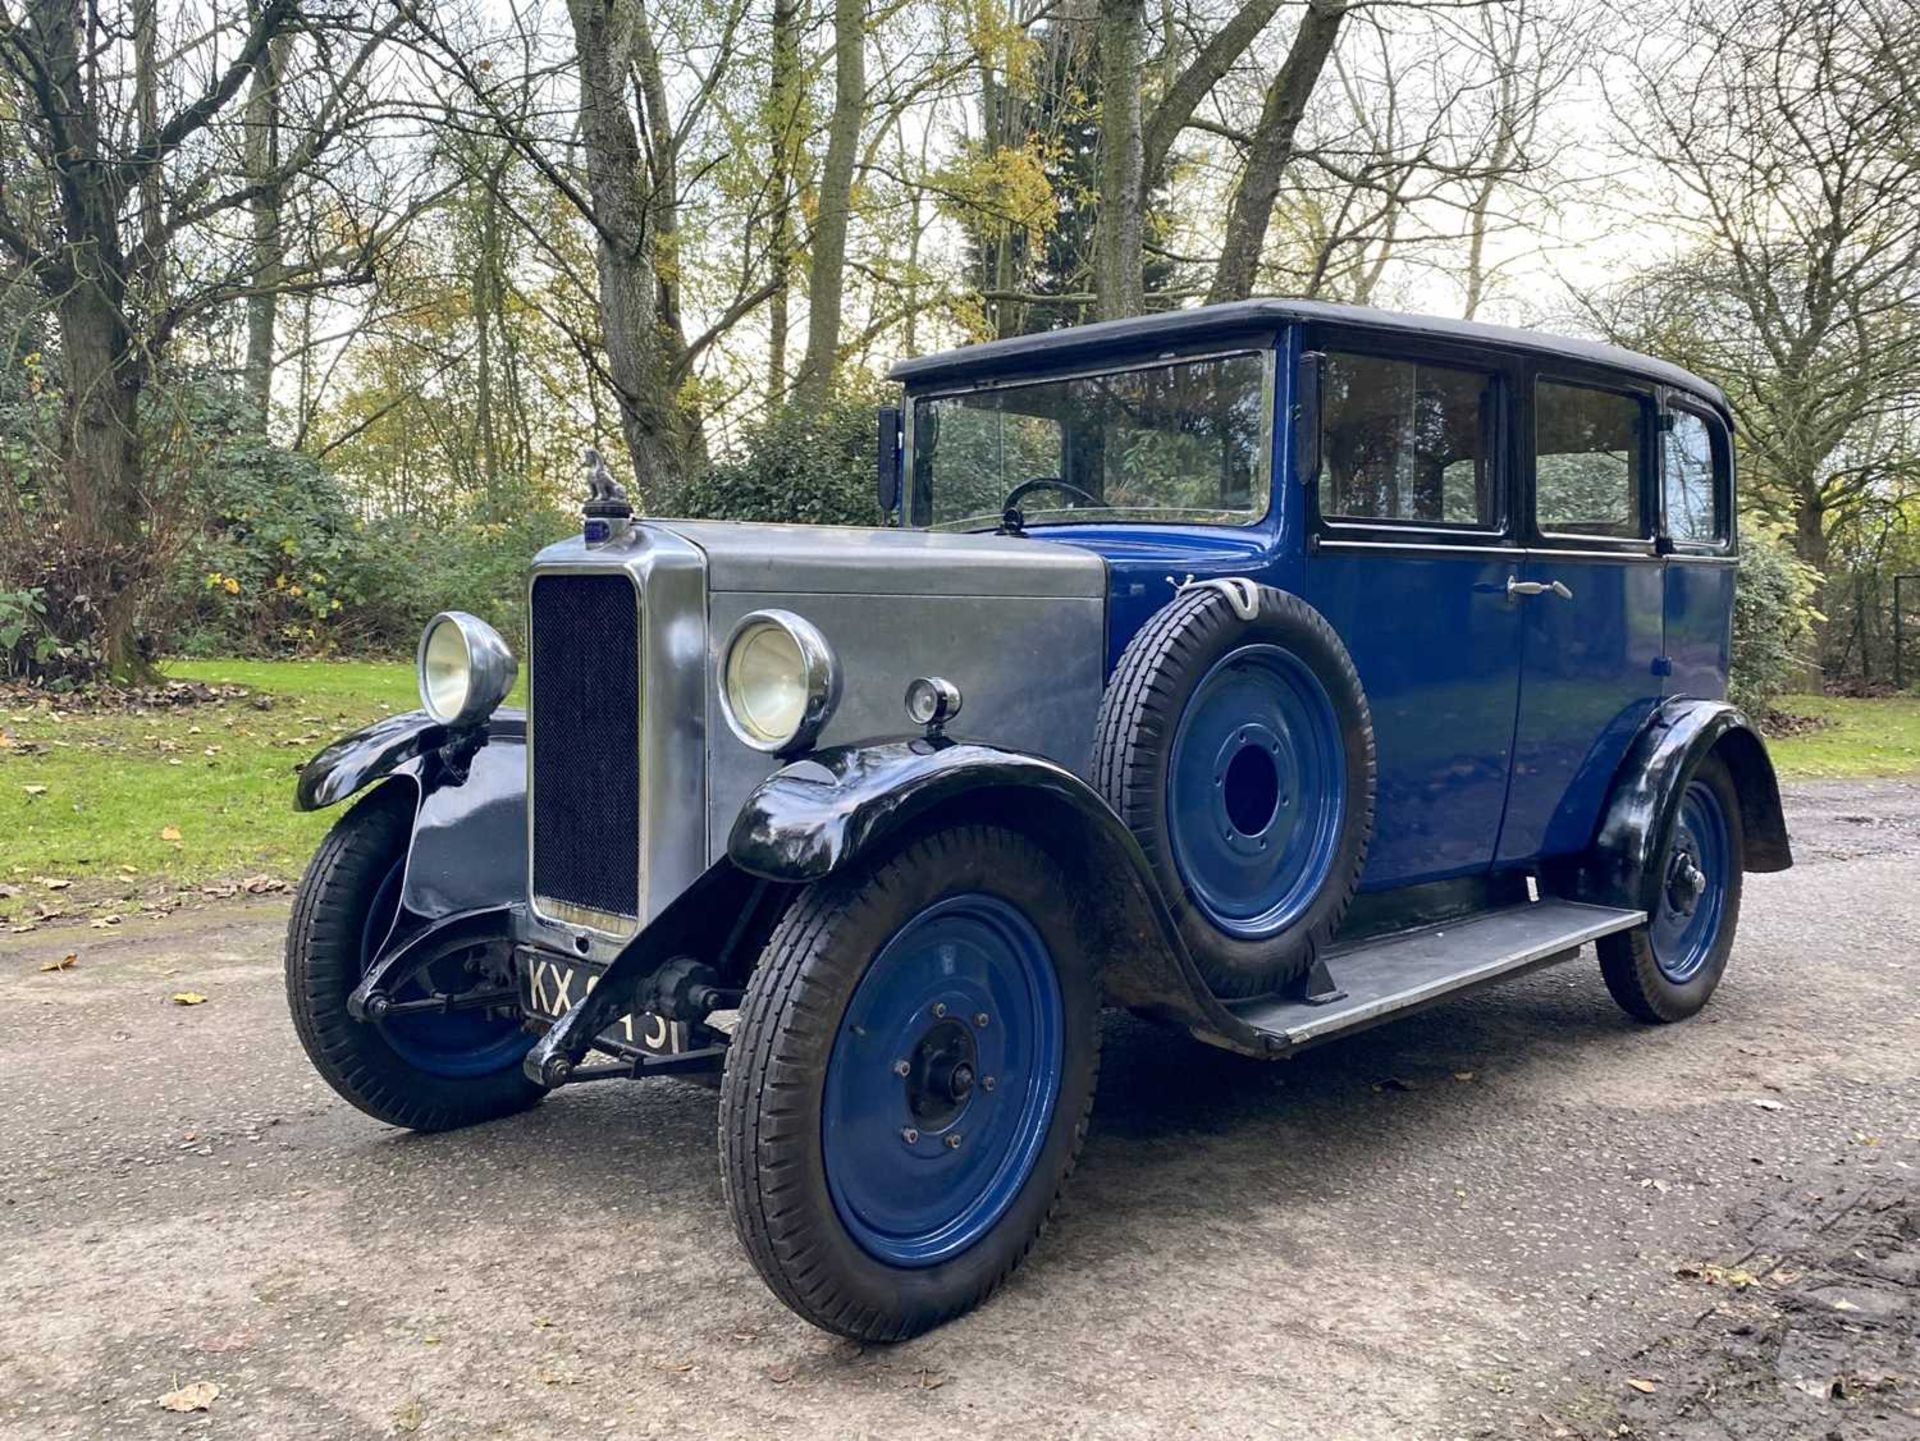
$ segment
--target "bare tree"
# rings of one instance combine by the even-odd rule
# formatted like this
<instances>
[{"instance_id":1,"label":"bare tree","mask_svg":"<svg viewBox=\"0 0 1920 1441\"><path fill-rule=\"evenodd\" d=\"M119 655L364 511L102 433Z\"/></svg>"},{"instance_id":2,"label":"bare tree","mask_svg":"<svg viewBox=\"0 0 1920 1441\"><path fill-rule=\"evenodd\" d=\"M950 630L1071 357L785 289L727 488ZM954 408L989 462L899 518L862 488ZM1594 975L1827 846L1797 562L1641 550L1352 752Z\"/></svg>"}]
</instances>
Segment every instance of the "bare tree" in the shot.
<instances>
[{"instance_id":1,"label":"bare tree","mask_svg":"<svg viewBox=\"0 0 1920 1441\"><path fill-rule=\"evenodd\" d=\"M1789 522L1800 558L1826 571L1833 538L1885 478L1885 455L1860 441L1891 415L1912 413L1920 396L1920 79L1920 31L1905 0L1760 0L1736 13L1696 0L1622 59L1634 82L1615 109L1634 151L1655 157L1670 188L1662 207L1684 241L1680 254L1632 282L1629 311L1663 327L1672 348L1727 384L1745 435L1750 495Z\"/></svg>"},{"instance_id":2,"label":"bare tree","mask_svg":"<svg viewBox=\"0 0 1920 1441\"><path fill-rule=\"evenodd\" d=\"M64 413L45 507L51 527L38 553L57 573L42 575L63 625L119 674L141 669L136 623L170 552L164 486L181 482L181 463L163 464L149 437L170 442L182 426L146 414L177 335L213 312L268 291L306 291L365 281L372 261L414 208L334 187L331 238L322 248L261 273L252 246L230 243L221 223L333 164L375 113L363 81L390 32L323 5L304 10L292 0L212 6L211 15L166 15L150 0L105 4L66 0L0 0L0 108L13 116L0 165L0 251L12 262L0 275L7 291L28 290L55 318ZM297 36L303 64L299 141L249 171L232 111L243 87Z\"/></svg>"}]
</instances>

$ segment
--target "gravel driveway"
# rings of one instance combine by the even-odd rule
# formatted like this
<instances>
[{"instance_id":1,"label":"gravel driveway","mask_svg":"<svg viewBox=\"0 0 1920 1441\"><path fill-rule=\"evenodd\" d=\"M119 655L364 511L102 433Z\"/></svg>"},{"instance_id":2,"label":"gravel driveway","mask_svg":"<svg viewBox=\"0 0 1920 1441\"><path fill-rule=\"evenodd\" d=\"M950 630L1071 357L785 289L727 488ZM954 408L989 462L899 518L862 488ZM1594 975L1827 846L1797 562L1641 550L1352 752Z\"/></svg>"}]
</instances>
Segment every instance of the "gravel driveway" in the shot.
<instances>
[{"instance_id":1,"label":"gravel driveway","mask_svg":"<svg viewBox=\"0 0 1920 1441\"><path fill-rule=\"evenodd\" d=\"M308 1069L284 1012L278 963L285 904L218 905L120 929L0 937L0 992L13 1019L0 1037L0 1432L10 1437L204 1434L238 1437L942 1436L1920 1436L1914 1302L1920 1253L1920 781L1801 786L1788 796L1799 867L1749 879L1742 935L1718 999L1693 1023L1655 1030L1629 1024L1609 1001L1590 956L1274 1066L1244 1061L1114 1015L1090 1144L1062 1217L1017 1279L986 1309L910 1345L864 1350L811 1331L766 1294L737 1248L718 1193L713 1092L672 1082L568 1090L526 1116L456 1135L414 1138L376 1125L337 1099ZM200 1380L219 1388L208 1413L171 1414L155 1398ZM38 962L68 951L73 969L41 974ZM209 997L193 1008L166 1003L180 989Z\"/></svg>"}]
</instances>

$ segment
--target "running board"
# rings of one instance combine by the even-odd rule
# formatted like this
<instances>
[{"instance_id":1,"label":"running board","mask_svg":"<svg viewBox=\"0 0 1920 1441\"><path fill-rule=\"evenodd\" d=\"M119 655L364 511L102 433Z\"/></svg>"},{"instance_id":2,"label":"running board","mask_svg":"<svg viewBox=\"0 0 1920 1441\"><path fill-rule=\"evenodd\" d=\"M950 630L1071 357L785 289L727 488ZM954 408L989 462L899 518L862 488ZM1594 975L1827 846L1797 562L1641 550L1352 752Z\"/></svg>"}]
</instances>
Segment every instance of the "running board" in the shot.
<instances>
[{"instance_id":1,"label":"running board","mask_svg":"<svg viewBox=\"0 0 1920 1441\"><path fill-rule=\"evenodd\" d=\"M1228 1005L1235 1017L1265 1036L1276 1052L1287 1052L1400 1016L1488 983L1574 955L1582 944L1645 923L1646 913L1545 898L1449 922L1373 938L1326 954L1324 970L1305 999L1267 997Z\"/></svg>"}]
</instances>

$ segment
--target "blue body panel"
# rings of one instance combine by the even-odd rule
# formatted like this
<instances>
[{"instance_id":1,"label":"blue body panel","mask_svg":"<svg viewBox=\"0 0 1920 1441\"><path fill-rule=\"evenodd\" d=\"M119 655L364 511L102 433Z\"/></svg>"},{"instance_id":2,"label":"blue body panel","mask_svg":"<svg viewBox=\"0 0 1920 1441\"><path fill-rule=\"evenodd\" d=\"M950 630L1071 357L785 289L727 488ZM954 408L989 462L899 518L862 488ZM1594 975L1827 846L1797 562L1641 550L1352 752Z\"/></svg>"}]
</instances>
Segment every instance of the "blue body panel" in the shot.
<instances>
[{"instance_id":1,"label":"blue body panel","mask_svg":"<svg viewBox=\"0 0 1920 1441\"><path fill-rule=\"evenodd\" d=\"M1730 662L1731 622L1736 571L1731 563L1672 558L1666 563L1665 606L1666 653L1671 667L1665 693L1711 699L1724 699Z\"/></svg>"},{"instance_id":2,"label":"blue body panel","mask_svg":"<svg viewBox=\"0 0 1920 1441\"><path fill-rule=\"evenodd\" d=\"M1321 545L1313 540L1307 492L1297 475L1289 426L1302 333L1296 326L1277 338L1272 505L1260 524L1241 528L1154 524L1043 526L1031 531L1035 539L1090 548L1108 560L1110 581L1106 664L1110 672L1126 645L1186 577L1241 576L1300 595L1327 616L1354 659L1372 713L1378 769L1375 831L1362 889L1377 890L1498 869L1520 869L1587 849L1627 749L1664 696L1721 697L1726 690L1734 568L1729 561L1666 560L1641 551L1526 539L1517 518L1497 544ZM1508 579L1565 583L1574 595L1509 599ZM1523 517L1526 486L1514 484L1506 514Z\"/></svg>"},{"instance_id":3,"label":"blue body panel","mask_svg":"<svg viewBox=\"0 0 1920 1441\"><path fill-rule=\"evenodd\" d=\"M1367 697L1376 739L1377 778L1375 835L1362 886L1377 889L1485 870L1492 863L1506 797L1520 669L1520 608L1507 601L1504 587L1517 562L1483 555L1322 550L1308 559L1303 596L1326 616L1349 649Z\"/></svg>"},{"instance_id":4,"label":"blue body panel","mask_svg":"<svg viewBox=\"0 0 1920 1441\"><path fill-rule=\"evenodd\" d=\"M1654 663L1662 654L1664 623L1663 562L1647 555L1592 556L1534 551L1525 562L1522 580L1565 584L1572 597L1535 596L1522 603L1521 681L1512 777L1497 858L1508 865L1584 850L1590 841L1613 776L1632 739L1662 696L1665 684Z\"/></svg>"}]
</instances>

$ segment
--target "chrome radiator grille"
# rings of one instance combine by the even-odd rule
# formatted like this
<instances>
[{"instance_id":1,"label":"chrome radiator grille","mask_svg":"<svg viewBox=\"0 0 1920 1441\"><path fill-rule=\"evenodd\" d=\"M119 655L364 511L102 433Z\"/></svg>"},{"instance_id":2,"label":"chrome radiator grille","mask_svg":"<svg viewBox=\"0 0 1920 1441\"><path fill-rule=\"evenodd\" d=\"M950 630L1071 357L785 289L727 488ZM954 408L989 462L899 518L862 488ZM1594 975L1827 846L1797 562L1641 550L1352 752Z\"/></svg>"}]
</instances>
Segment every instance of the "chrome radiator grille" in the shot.
<instances>
[{"instance_id":1,"label":"chrome radiator grille","mask_svg":"<svg viewBox=\"0 0 1920 1441\"><path fill-rule=\"evenodd\" d=\"M639 722L640 680L638 592L627 574L560 573L538 575L532 585L530 628L531 813L532 889L538 910L554 918L602 925L639 916Z\"/></svg>"}]
</instances>

